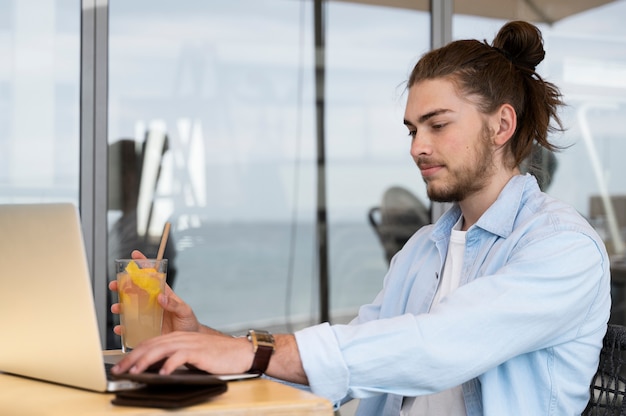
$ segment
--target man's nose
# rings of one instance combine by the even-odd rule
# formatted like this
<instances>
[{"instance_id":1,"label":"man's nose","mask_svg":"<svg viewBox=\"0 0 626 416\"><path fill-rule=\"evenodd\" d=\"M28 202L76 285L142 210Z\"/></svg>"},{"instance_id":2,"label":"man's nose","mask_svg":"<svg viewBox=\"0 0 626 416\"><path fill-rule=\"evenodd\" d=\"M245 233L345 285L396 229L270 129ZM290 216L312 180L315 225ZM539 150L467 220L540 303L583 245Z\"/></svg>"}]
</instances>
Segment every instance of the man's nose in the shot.
<instances>
[{"instance_id":1,"label":"man's nose","mask_svg":"<svg viewBox=\"0 0 626 416\"><path fill-rule=\"evenodd\" d=\"M416 132L414 137L413 137L411 142L410 153L413 158L417 158L421 155L429 155L431 152L431 146L428 138L418 132Z\"/></svg>"}]
</instances>

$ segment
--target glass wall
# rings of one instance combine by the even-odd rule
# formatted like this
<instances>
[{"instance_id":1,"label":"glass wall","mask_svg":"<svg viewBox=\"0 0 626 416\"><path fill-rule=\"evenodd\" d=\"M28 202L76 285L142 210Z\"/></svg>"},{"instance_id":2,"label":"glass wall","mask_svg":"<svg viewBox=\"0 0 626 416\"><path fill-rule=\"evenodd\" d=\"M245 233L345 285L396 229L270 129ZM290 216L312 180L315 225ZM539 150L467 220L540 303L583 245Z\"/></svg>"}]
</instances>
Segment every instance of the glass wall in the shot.
<instances>
[{"instance_id":1,"label":"glass wall","mask_svg":"<svg viewBox=\"0 0 626 416\"><path fill-rule=\"evenodd\" d=\"M241 0L228 2L110 1L109 86L109 228L109 263L118 256L128 256L133 248L140 248L148 255L154 255L165 220L173 223L166 255L170 260L170 282L176 292L192 306L201 320L227 331L251 321L266 325L284 321L288 305L295 315L311 310L311 285L314 261L312 225L314 110L312 74L313 52L311 10L305 2Z\"/></svg>"},{"instance_id":2,"label":"glass wall","mask_svg":"<svg viewBox=\"0 0 626 416\"><path fill-rule=\"evenodd\" d=\"M185 1L112 0L98 4L108 9L108 249L108 264L138 247L153 256L165 221L173 225L166 255L172 260L171 282L175 290L195 308L201 320L227 331L238 331L251 325L292 329L319 320L319 276L316 239L317 181L314 21L312 1L279 0ZM324 168L328 239L331 319L335 322L347 320L380 289L388 256L372 222L388 190L400 189L429 209L421 179L409 155L409 139L401 122L406 98L404 83L417 58L430 47L429 12L328 0L325 7ZM0 1L0 160L0 202L78 201L80 179L80 1L69 0L18 2ZM569 106L562 113L568 131L556 140L570 147L557 155L555 171L547 191L573 204L600 230L614 256L623 250L626 192L620 160L624 147L622 122L626 108L626 38L620 18L626 14L626 2L622 0L542 26L548 56L538 71L561 87ZM491 39L504 20L454 15L454 38Z\"/></svg>"},{"instance_id":3,"label":"glass wall","mask_svg":"<svg viewBox=\"0 0 626 416\"><path fill-rule=\"evenodd\" d=\"M417 198L426 208L429 204L420 174L409 153L410 141L403 123L406 94L405 82L418 58L430 48L430 16L428 12L419 12L414 10L329 1L327 14L325 111L327 115L326 136L327 200L329 223L330 303L334 322L343 322L354 316L357 307L370 301L382 287L382 282L388 263L385 248L368 219L371 208L383 206L383 197L388 190L402 188L408 197Z\"/></svg>"},{"instance_id":4,"label":"glass wall","mask_svg":"<svg viewBox=\"0 0 626 416\"><path fill-rule=\"evenodd\" d=\"M3 0L0 4L0 97L0 203L71 202L78 204L79 182L79 138L80 2L76 0L51 1L35 0L30 2Z\"/></svg>"},{"instance_id":5,"label":"glass wall","mask_svg":"<svg viewBox=\"0 0 626 416\"><path fill-rule=\"evenodd\" d=\"M316 322L319 315L316 221L317 157L316 151L313 2L286 0L241 0L225 2L188 1L183 2L135 0L109 2L109 263L137 247L154 256L165 220L173 223L167 254L174 268L170 270L174 290L192 306L201 320L224 330L237 331L250 325L288 327ZM402 122L404 82L417 56L429 48L428 13L331 2L326 7L326 167L331 313L338 319L354 314L359 304L371 300L380 288L387 264L382 247L368 220L368 209L379 204L386 187L402 183L418 194L421 183L409 155ZM373 29L363 34L364 25Z\"/></svg>"}]
</instances>

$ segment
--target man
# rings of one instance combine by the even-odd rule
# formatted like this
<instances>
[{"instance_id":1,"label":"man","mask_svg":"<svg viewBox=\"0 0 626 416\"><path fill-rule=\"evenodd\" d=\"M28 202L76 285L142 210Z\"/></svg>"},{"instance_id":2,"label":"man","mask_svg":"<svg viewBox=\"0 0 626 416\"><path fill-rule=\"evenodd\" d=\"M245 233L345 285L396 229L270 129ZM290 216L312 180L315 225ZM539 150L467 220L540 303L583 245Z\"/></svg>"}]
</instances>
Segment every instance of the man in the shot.
<instances>
[{"instance_id":1,"label":"man","mask_svg":"<svg viewBox=\"0 0 626 416\"><path fill-rule=\"evenodd\" d=\"M545 55L540 31L526 22L509 22L499 31L492 45L475 41L458 41L422 56L411 74L404 122L411 138L411 151L432 200L455 203L434 225L421 228L392 260L381 291L371 304L361 307L358 316L348 325L319 324L293 334L274 335L275 349L266 369L267 359L253 353L249 339L231 337L200 325L189 307L170 290L158 299L166 309L165 335L143 343L118 365L115 371L142 372L151 364L166 358L160 372L167 373L186 363L214 373L238 373L254 368L278 379L308 385L313 392L339 404L348 398L361 398L358 415L580 415L588 400L589 383L596 369L610 308L609 259L599 236L575 210L541 192L533 175L521 175L519 168L534 146L555 150L547 138L552 119L560 126L556 111L561 103L559 90L534 72Z\"/></svg>"}]
</instances>

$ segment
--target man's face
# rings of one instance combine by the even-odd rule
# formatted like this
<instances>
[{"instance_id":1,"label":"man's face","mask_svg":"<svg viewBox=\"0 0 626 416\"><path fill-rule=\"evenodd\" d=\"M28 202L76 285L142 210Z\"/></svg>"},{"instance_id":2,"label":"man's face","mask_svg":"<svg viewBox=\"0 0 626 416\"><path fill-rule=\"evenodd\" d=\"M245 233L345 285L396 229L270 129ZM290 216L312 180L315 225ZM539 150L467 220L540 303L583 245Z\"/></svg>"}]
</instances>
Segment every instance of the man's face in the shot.
<instances>
[{"instance_id":1,"label":"man's face","mask_svg":"<svg viewBox=\"0 0 626 416\"><path fill-rule=\"evenodd\" d=\"M412 138L411 147L411 154L419 168L427 187L427 192L430 199L437 202L449 202L462 201L483 189L488 183L495 170L489 129L486 122L486 118L471 101L458 95L453 83L444 79L419 81L410 88L405 113L405 123Z\"/></svg>"}]
</instances>

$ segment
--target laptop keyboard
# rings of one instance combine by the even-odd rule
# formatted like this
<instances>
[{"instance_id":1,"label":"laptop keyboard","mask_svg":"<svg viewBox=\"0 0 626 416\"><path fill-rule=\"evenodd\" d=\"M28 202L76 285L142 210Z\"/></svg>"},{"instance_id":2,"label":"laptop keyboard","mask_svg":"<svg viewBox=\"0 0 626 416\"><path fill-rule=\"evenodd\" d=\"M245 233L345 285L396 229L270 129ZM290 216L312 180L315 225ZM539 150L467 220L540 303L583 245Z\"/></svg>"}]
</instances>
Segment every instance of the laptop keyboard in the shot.
<instances>
[{"instance_id":1,"label":"laptop keyboard","mask_svg":"<svg viewBox=\"0 0 626 416\"><path fill-rule=\"evenodd\" d=\"M112 367L116 364L110 363L104 363L105 370L106 376L108 380L113 380L114 378L114 377L111 372Z\"/></svg>"}]
</instances>

